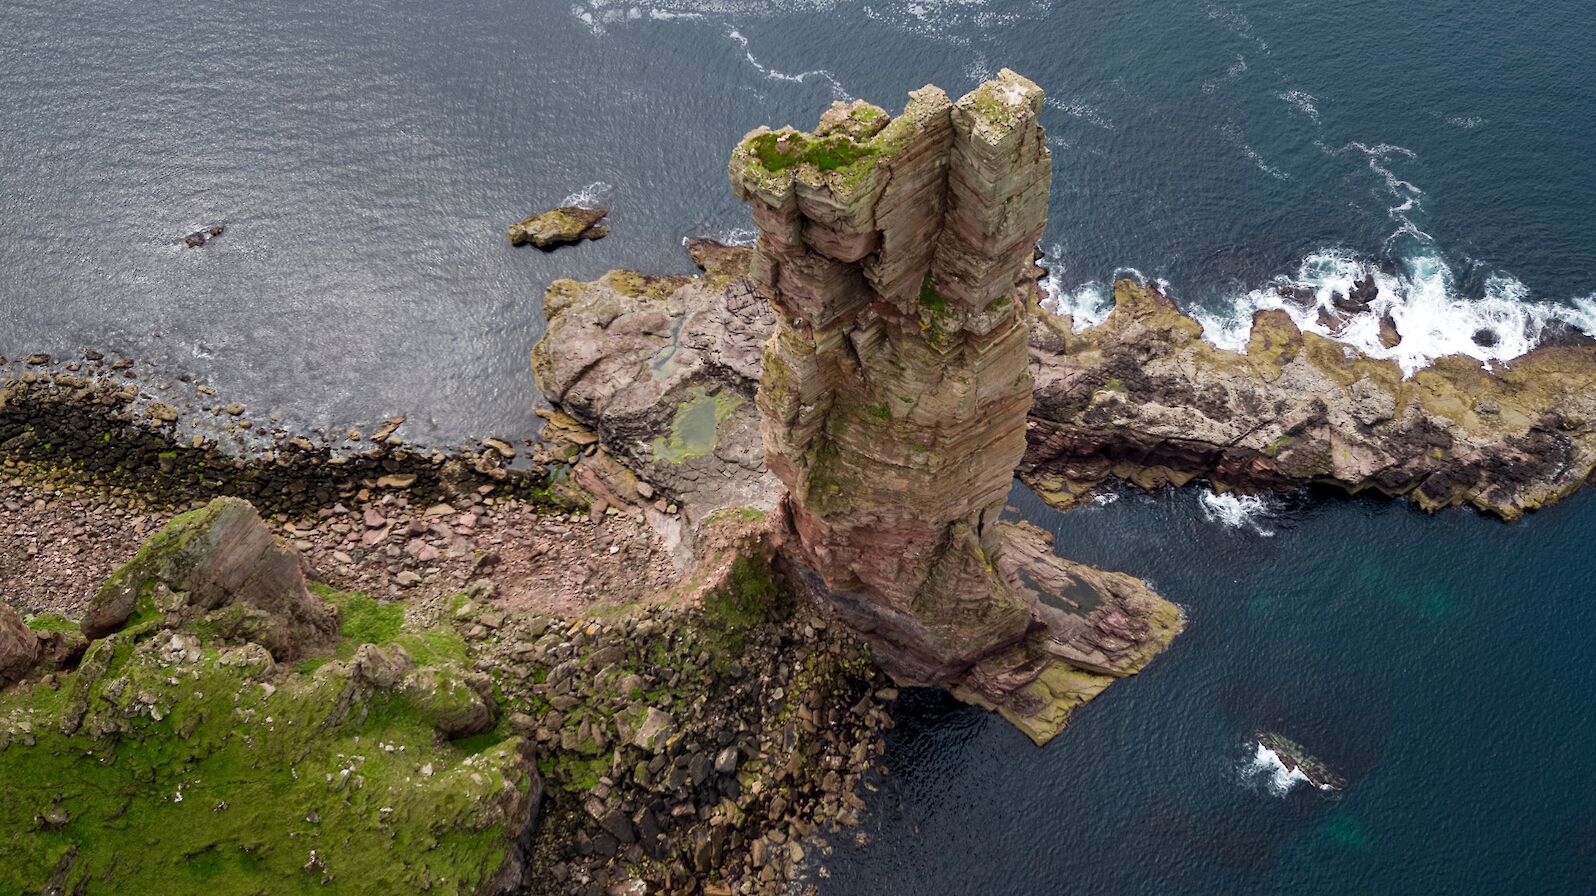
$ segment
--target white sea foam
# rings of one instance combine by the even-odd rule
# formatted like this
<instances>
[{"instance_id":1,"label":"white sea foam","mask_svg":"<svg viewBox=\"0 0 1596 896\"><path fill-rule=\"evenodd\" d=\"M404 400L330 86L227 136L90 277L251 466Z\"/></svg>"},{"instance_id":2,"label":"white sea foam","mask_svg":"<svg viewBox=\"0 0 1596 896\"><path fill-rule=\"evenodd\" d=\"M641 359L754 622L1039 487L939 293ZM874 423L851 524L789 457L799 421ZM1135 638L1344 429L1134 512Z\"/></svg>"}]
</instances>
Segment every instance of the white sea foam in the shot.
<instances>
[{"instance_id":1,"label":"white sea foam","mask_svg":"<svg viewBox=\"0 0 1596 896\"><path fill-rule=\"evenodd\" d=\"M1098 109L1082 100L1048 97L1043 101L1047 107L1062 111L1074 118L1082 120L1096 127L1110 131L1115 130L1115 124L1103 113Z\"/></svg>"},{"instance_id":2,"label":"white sea foam","mask_svg":"<svg viewBox=\"0 0 1596 896\"><path fill-rule=\"evenodd\" d=\"M595 182L587 185L569 195L563 199L561 204L565 206L575 206L585 208L599 208L605 205L610 193L614 188L611 184L604 182Z\"/></svg>"},{"instance_id":3,"label":"white sea foam","mask_svg":"<svg viewBox=\"0 0 1596 896\"><path fill-rule=\"evenodd\" d=\"M1596 336L1596 295L1564 304L1530 300L1529 288L1508 273L1498 272L1485 278L1482 296L1466 297L1458 292L1453 271L1437 253L1419 251L1404 260L1399 271L1383 270L1344 250L1332 248L1307 255L1295 275L1278 278L1272 285L1232 298L1229 309L1193 312L1210 343L1234 351L1244 351L1255 310L1284 310L1301 329L1338 341L1370 357L1396 360L1407 377L1442 356L1458 354L1474 358L1486 366L1516 358L1534 348L1546 326L1559 321ZM1378 293L1364 311L1345 304L1356 282L1372 277ZM1389 316L1401 340L1389 348L1381 340L1381 322ZM1307 292L1301 300L1286 294Z\"/></svg>"},{"instance_id":4,"label":"white sea foam","mask_svg":"<svg viewBox=\"0 0 1596 896\"><path fill-rule=\"evenodd\" d=\"M727 28L726 35L740 45L744 52L747 62L757 71L771 80L799 83L806 83L811 80L820 80L829 84L836 99L846 102L854 99L832 73L826 70L812 70L794 74L773 69L760 62L749 49L749 40L735 28Z\"/></svg>"},{"instance_id":5,"label":"white sea foam","mask_svg":"<svg viewBox=\"0 0 1596 896\"><path fill-rule=\"evenodd\" d=\"M750 228L728 228L720 230L697 234L725 246L751 247L755 244L758 234L757 230ZM684 237L682 241L684 246L691 242L692 237Z\"/></svg>"},{"instance_id":6,"label":"white sea foam","mask_svg":"<svg viewBox=\"0 0 1596 896\"><path fill-rule=\"evenodd\" d=\"M1071 288L1066 286L1063 279L1065 268L1062 260L1063 244L1055 244L1045 253L1042 263L1048 272L1040 285L1042 293L1040 304L1043 309L1061 316L1071 316L1073 331L1078 333L1104 322L1113 307L1111 287L1097 280L1088 281Z\"/></svg>"},{"instance_id":7,"label":"white sea foam","mask_svg":"<svg viewBox=\"0 0 1596 896\"><path fill-rule=\"evenodd\" d=\"M600 36L609 28L643 20L706 19L724 22L829 11L845 7L859 7L864 15L890 26L954 44L969 45L969 32L1016 24L1043 15L1049 6L1046 0L1031 0L1014 8L998 10L987 0L915 0L905 3L876 3L865 0L582 0L571 5L571 14Z\"/></svg>"},{"instance_id":8,"label":"white sea foam","mask_svg":"<svg viewBox=\"0 0 1596 896\"><path fill-rule=\"evenodd\" d=\"M1289 769L1278 754L1259 743L1256 747L1254 754L1247 760L1241 771L1243 779L1262 785L1267 792L1276 797L1284 798L1300 784L1311 784L1310 779L1299 769Z\"/></svg>"},{"instance_id":9,"label":"white sea foam","mask_svg":"<svg viewBox=\"0 0 1596 896\"><path fill-rule=\"evenodd\" d=\"M1204 491L1198 496L1205 518L1233 529L1248 529L1263 537L1272 537L1275 533L1261 522L1274 512L1274 505L1267 499L1260 496Z\"/></svg>"},{"instance_id":10,"label":"white sea foam","mask_svg":"<svg viewBox=\"0 0 1596 896\"><path fill-rule=\"evenodd\" d=\"M1296 89L1291 89L1277 94L1278 98L1288 103L1307 116L1317 125L1320 121L1316 98L1304 91Z\"/></svg>"}]
</instances>

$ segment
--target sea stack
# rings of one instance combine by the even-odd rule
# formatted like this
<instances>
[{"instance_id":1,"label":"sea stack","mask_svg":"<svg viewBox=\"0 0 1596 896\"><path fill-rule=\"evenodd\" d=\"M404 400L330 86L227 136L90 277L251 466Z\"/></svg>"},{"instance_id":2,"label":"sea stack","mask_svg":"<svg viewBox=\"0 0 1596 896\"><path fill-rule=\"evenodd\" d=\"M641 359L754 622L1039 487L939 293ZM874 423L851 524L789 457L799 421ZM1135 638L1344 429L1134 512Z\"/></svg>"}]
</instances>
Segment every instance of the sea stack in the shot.
<instances>
[{"instance_id":1,"label":"sea stack","mask_svg":"<svg viewBox=\"0 0 1596 896\"><path fill-rule=\"evenodd\" d=\"M1112 679L1136 672L1180 630L1180 612L1132 577L1085 568L1057 559L1040 530L999 522L1026 444L1026 420L1033 394L1026 342L1038 295L1033 251L1046 223L1052 159L1038 118L1044 95L1035 83L1006 70L956 102L931 85L914 92L897 119L867 102L835 103L812 133L758 128L739 142L728 167L735 191L751 205L760 233L749 270L756 292L773 306L778 323L766 348L758 396L767 465L783 484L784 557L820 601L871 642L881 663L901 682L948 687L965 699L999 709L1040 743L1062 730L1071 709L1100 692Z\"/></svg>"}]
</instances>

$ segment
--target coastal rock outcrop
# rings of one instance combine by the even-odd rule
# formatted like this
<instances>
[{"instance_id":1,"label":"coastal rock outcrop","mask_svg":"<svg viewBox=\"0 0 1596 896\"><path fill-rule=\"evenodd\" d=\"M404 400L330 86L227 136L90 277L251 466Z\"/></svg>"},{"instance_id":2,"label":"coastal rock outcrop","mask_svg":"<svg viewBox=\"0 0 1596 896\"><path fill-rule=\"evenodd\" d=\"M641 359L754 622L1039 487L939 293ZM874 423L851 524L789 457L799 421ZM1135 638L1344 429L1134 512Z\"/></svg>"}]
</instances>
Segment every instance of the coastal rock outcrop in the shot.
<instances>
[{"instance_id":1,"label":"coastal rock outcrop","mask_svg":"<svg viewBox=\"0 0 1596 896\"><path fill-rule=\"evenodd\" d=\"M1032 534L999 522L1022 453L1033 381L1027 363L1028 318L1037 301L1033 250L1045 226L1052 159L1037 118L1044 98L1036 84L1008 70L954 103L934 86L915 91L896 119L868 103L835 104L813 133L756 128L734 150L729 169L735 192L751 205L760 232L749 271L756 293L776 310L776 328L765 350L758 397L767 464L785 487L786 558L824 604L869 638L885 668L903 681L944 686L1001 710L1041 743L1061 729L1069 708L1101 690L1108 676L1134 673L1180 629L1179 613L1137 581L1123 576L1116 590L1055 560L1051 550L1031 550ZM1081 596L1065 604L1055 589Z\"/></svg>"},{"instance_id":2,"label":"coastal rock outcrop","mask_svg":"<svg viewBox=\"0 0 1596 896\"><path fill-rule=\"evenodd\" d=\"M562 206L527 218L508 227L508 237L511 244L517 246L528 244L547 250L582 240L596 240L608 235L608 228L599 224L607 215L607 209L576 206Z\"/></svg>"},{"instance_id":3,"label":"coastal rock outcrop","mask_svg":"<svg viewBox=\"0 0 1596 896\"><path fill-rule=\"evenodd\" d=\"M218 498L202 508L177 516L144 545L135 558L114 573L94 596L82 620L82 632L92 640L120 630L135 615L186 620L205 618L211 626L227 636L262 644L280 661L332 645L338 634L338 612L309 594L298 554L272 534L250 502L235 498Z\"/></svg>"},{"instance_id":4,"label":"coastal rock outcrop","mask_svg":"<svg viewBox=\"0 0 1596 896\"><path fill-rule=\"evenodd\" d=\"M1202 339L1202 327L1153 287L1126 280L1115 285L1115 307L1102 324L1076 333L1069 318L1042 313L1033 320L1031 344L1037 387L1022 478L1052 502L1065 505L1111 477L1153 487L1205 478L1217 486L1253 491L1288 489L1313 484L1406 497L1428 510L1467 504L1510 520L1562 498L1585 484L1596 469L1596 343L1584 338L1550 342L1492 371L1467 356L1443 357L1406 379L1396 360L1372 359L1326 337L1304 332L1281 310L1257 313L1245 353L1223 350Z\"/></svg>"}]
</instances>

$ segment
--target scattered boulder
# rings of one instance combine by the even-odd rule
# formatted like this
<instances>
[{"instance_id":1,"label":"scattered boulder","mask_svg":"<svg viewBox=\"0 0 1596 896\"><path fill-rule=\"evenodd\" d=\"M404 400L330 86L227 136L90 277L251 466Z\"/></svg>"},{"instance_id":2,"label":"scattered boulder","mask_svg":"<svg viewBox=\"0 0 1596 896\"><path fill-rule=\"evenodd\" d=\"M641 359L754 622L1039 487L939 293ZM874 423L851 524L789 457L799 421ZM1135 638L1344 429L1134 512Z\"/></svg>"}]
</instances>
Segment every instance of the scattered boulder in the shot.
<instances>
[{"instance_id":1,"label":"scattered boulder","mask_svg":"<svg viewBox=\"0 0 1596 896\"><path fill-rule=\"evenodd\" d=\"M40 647L39 638L27 625L19 613L7 603L0 602L0 688L7 687L25 677L40 660Z\"/></svg>"},{"instance_id":2,"label":"scattered boulder","mask_svg":"<svg viewBox=\"0 0 1596 896\"><path fill-rule=\"evenodd\" d=\"M528 218L508 228L509 242L515 246L529 244L547 250L582 240L596 240L608 235L608 228L598 223L607 216L607 209L593 209L576 206L562 206Z\"/></svg>"},{"instance_id":3,"label":"scattered boulder","mask_svg":"<svg viewBox=\"0 0 1596 896\"><path fill-rule=\"evenodd\" d=\"M230 638L259 642L280 661L293 659L307 651L331 646L338 634L338 612L308 592L298 553L274 536L251 504L238 498L219 498L202 508L177 516L146 543L131 561L115 572L93 598L82 621L83 634L92 639L118 631L134 616L164 617L168 623L205 619Z\"/></svg>"},{"instance_id":4,"label":"scattered boulder","mask_svg":"<svg viewBox=\"0 0 1596 896\"><path fill-rule=\"evenodd\" d=\"M212 239L223 234L225 230L225 226L221 224L216 224L190 233L184 237L184 246L191 248L202 247Z\"/></svg>"}]
</instances>

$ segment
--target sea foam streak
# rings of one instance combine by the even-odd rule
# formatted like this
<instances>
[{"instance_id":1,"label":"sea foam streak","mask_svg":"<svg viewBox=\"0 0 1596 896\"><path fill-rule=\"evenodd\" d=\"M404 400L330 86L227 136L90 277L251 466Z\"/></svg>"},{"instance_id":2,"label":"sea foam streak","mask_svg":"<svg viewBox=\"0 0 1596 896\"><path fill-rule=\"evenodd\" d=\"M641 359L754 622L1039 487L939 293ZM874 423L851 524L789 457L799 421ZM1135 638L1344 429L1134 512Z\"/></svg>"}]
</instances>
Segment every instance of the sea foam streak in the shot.
<instances>
[{"instance_id":1,"label":"sea foam streak","mask_svg":"<svg viewBox=\"0 0 1596 896\"><path fill-rule=\"evenodd\" d=\"M1260 496L1204 491L1198 496L1205 518L1233 529L1249 529L1262 537L1271 537L1275 534L1273 530L1265 527L1261 521L1272 514L1274 507L1270 501Z\"/></svg>"}]
</instances>

